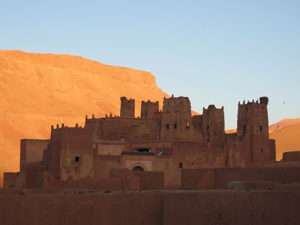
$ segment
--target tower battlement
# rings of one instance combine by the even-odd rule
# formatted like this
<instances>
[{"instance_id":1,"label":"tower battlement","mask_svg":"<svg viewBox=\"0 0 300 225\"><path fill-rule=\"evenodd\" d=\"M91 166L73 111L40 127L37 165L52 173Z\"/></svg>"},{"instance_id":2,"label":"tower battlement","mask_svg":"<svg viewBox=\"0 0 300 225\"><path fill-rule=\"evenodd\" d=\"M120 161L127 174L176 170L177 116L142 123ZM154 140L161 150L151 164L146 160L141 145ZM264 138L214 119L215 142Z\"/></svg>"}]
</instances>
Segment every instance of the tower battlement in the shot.
<instances>
[{"instance_id":1,"label":"tower battlement","mask_svg":"<svg viewBox=\"0 0 300 225\"><path fill-rule=\"evenodd\" d=\"M174 97L173 95L169 98L164 98L163 103L163 112L168 113L176 113L180 112L191 113L191 103L188 97L184 97L182 96L178 97Z\"/></svg>"},{"instance_id":2,"label":"tower battlement","mask_svg":"<svg viewBox=\"0 0 300 225\"><path fill-rule=\"evenodd\" d=\"M269 98L264 96L265 97L260 97L260 98L256 100L252 99L250 102L250 100L246 101L245 100L241 102L239 102L239 106L243 106L258 105L266 105L264 106L268 105L269 101Z\"/></svg>"},{"instance_id":3,"label":"tower battlement","mask_svg":"<svg viewBox=\"0 0 300 225\"><path fill-rule=\"evenodd\" d=\"M224 111L224 107L223 106L220 108L218 108L214 105L209 105L207 108L203 107L203 113L206 112L218 110L220 110Z\"/></svg>"}]
</instances>

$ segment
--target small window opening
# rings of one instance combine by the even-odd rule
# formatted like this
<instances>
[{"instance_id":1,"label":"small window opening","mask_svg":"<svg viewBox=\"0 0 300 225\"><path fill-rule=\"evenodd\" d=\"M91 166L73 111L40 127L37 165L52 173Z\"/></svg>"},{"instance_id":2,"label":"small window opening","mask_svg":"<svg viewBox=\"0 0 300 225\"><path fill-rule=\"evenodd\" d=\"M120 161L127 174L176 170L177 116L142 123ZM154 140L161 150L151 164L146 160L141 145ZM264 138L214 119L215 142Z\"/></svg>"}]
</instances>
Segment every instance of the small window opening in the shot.
<instances>
[{"instance_id":1,"label":"small window opening","mask_svg":"<svg viewBox=\"0 0 300 225\"><path fill-rule=\"evenodd\" d=\"M143 172L144 170L144 168L140 166L135 166L132 170L136 172Z\"/></svg>"},{"instance_id":2,"label":"small window opening","mask_svg":"<svg viewBox=\"0 0 300 225\"><path fill-rule=\"evenodd\" d=\"M170 127L170 125L168 124L166 124L166 129L169 129Z\"/></svg>"},{"instance_id":3,"label":"small window opening","mask_svg":"<svg viewBox=\"0 0 300 225\"><path fill-rule=\"evenodd\" d=\"M243 128L243 134L246 134L247 126L248 125L244 125Z\"/></svg>"},{"instance_id":4,"label":"small window opening","mask_svg":"<svg viewBox=\"0 0 300 225\"><path fill-rule=\"evenodd\" d=\"M80 161L80 156L75 156L74 161L77 163L81 162Z\"/></svg>"},{"instance_id":5,"label":"small window opening","mask_svg":"<svg viewBox=\"0 0 300 225\"><path fill-rule=\"evenodd\" d=\"M262 154L264 150L263 149L262 147L260 151L261 151L261 152Z\"/></svg>"},{"instance_id":6,"label":"small window opening","mask_svg":"<svg viewBox=\"0 0 300 225\"><path fill-rule=\"evenodd\" d=\"M175 122L174 127L175 130L177 128L177 124Z\"/></svg>"},{"instance_id":7,"label":"small window opening","mask_svg":"<svg viewBox=\"0 0 300 225\"><path fill-rule=\"evenodd\" d=\"M259 128L260 132L263 132L263 126L260 126Z\"/></svg>"},{"instance_id":8,"label":"small window opening","mask_svg":"<svg viewBox=\"0 0 300 225\"><path fill-rule=\"evenodd\" d=\"M150 149L148 148L140 148L136 149L137 152L144 153L149 153L150 151Z\"/></svg>"},{"instance_id":9,"label":"small window opening","mask_svg":"<svg viewBox=\"0 0 300 225\"><path fill-rule=\"evenodd\" d=\"M183 167L183 163L181 161L179 164L179 168L182 169Z\"/></svg>"}]
</instances>

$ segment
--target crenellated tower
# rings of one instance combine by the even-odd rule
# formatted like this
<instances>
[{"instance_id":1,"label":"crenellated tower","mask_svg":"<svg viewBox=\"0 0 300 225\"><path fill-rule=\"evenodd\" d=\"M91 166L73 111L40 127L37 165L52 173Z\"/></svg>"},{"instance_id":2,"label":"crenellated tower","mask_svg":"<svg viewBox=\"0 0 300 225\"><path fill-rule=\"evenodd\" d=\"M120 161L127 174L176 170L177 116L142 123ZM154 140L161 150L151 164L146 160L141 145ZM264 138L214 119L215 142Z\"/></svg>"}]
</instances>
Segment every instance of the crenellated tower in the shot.
<instances>
[{"instance_id":1,"label":"crenellated tower","mask_svg":"<svg viewBox=\"0 0 300 225\"><path fill-rule=\"evenodd\" d=\"M256 163L270 161L274 160L275 158L274 142L269 139L269 131L268 108L268 103L269 101L267 97L262 97L256 101L239 103L238 110L238 118L237 135L243 144L244 155L247 161L251 163Z\"/></svg>"},{"instance_id":2,"label":"crenellated tower","mask_svg":"<svg viewBox=\"0 0 300 225\"><path fill-rule=\"evenodd\" d=\"M142 101L141 106L141 118L144 119L154 119L159 111L159 103L158 101L154 102L148 101Z\"/></svg>"},{"instance_id":3,"label":"crenellated tower","mask_svg":"<svg viewBox=\"0 0 300 225\"><path fill-rule=\"evenodd\" d=\"M135 100L133 99L128 99L124 96L120 98L121 104L120 113L120 117L125 118L134 118L135 116Z\"/></svg>"},{"instance_id":4,"label":"crenellated tower","mask_svg":"<svg viewBox=\"0 0 300 225\"><path fill-rule=\"evenodd\" d=\"M220 108L216 108L215 105L210 105L207 109L203 108L202 125L202 130L203 136L205 141L213 146L220 146L220 147L224 145L224 137L225 131L224 133L225 128L224 111L224 107Z\"/></svg>"},{"instance_id":5,"label":"crenellated tower","mask_svg":"<svg viewBox=\"0 0 300 225\"><path fill-rule=\"evenodd\" d=\"M173 96L169 98L164 98L163 105L162 117L161 122L161 138L164 139L180 139L184 137L189 132L191 124L191 104L189 98L185 97L175 97Z\"/></svg>"}]
</instances>

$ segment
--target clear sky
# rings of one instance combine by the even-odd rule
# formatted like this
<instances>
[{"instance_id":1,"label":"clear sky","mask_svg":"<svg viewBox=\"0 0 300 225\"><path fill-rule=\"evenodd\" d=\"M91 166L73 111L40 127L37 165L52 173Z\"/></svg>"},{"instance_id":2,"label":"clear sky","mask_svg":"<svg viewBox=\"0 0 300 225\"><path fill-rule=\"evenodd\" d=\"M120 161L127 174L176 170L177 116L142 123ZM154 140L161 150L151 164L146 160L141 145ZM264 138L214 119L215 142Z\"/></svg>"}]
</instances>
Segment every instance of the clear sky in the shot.
<instances>
[{"instance_id":1,"label":"clear sky","mask_svg":"<svg viewBox=\"0 0 300 225\"><path fill-rule=\"evenodd\" d=\"M158 85L170 94L190 96L194 110L202 112L202 107L213 103L219 106L225 105L226 127L236 127L237 104L239 100L256 98L263 95L270 96L270 121L274 122L283 118L300 117L300 0L224 0L164 1L152 0L110 1L58 0L7 0L0 3L0 49L19 49L29 51L75 54L98 60L104 63L134 67L152 72L157 77Z\"/></svg>"}]
</instances>

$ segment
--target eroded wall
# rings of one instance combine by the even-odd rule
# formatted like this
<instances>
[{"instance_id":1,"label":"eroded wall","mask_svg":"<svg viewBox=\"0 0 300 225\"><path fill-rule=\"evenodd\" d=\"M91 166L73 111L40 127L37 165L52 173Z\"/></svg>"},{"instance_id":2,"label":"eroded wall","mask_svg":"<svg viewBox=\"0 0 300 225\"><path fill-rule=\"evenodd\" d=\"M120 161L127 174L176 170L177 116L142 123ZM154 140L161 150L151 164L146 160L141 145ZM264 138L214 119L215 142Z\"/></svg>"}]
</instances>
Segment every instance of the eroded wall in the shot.
<instances>
[{"instance_id":1,"label":"eroded wall","mask_svg":"<svg viewBox=\"0 0 300 225\"><path fill-rule=\"evenodd\" d=\"M10 225L98 225L162 225L162 199L158 193L150 193L142 195L138 193L123 194L93 194L84 193L80 194L48 194L0 195L0 218L1 224Z\"/></svg>"},{"instance_id":2,"label":"eroded wall","mask_svg":"<svg viewBox=\"0 0 300 225\"><path fill-rule=\"evenodd\" d=\"M222 191L205 191L195 192L142 192L120 193L105 194L101 193L51 193L33 193L25 192L16 194L0 193L0 218L1 224L18 225L52 225L56 224L73 225L168 225L269 225L298 225L300 220L299 207L300 209L300 192L295 191L291 192L282 191L270 192L262 191L244 192Z\"/></svg>"},{"instance_id":3,"label":"eroded wall","mask_svg":"<svg viewBox=\"0 0 300 225\"><path fill-rule=\"evenodd\" d=\"M260 181L272 182L280 184L285 184L300 183L300 167L279 167L277 168L237 168L197 169L190 169L182 170L182 187L185 189L224 189L228 188L228 183L235 181L245 181L262 182Z\"/></svg>"},{"instance_id":4,"label":"eroded wall","mask_svg":"<svg viewBox=\"0 0 300 225\"><path fill-rule=\"evenodd\" d=\"M178 194L174 193L167 194L165 197L164 206L164 225L238 225L298 225L300 220L299 207L300 209L300 192L231 192L232 191L224 192L214 192L216 191L204 192L194 192Z\"/></svg>"}]
</instances>

